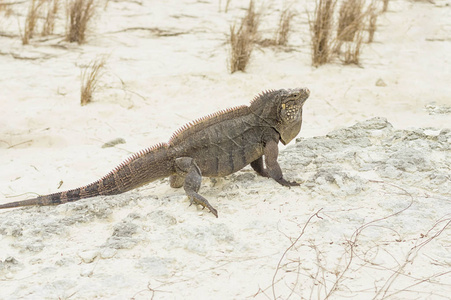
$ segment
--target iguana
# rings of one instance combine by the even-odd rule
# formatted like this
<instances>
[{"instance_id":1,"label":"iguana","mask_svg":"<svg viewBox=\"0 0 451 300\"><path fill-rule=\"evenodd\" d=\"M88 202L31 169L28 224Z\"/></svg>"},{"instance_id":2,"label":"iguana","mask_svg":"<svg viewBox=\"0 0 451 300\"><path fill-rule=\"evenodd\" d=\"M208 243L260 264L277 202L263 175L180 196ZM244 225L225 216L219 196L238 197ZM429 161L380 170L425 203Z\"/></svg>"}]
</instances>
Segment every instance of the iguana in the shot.
<instances>
[{"instance_id":1,"label":"iguana","mask_svg":"<svg viewBox=\"0 0 451 300\"><path fill-rule=\"evenodd\" d=\"M183 186L191 204L195 203L207 208L218 218L218 213L202 195L198 194L202 176L213 177L225 176L236 172L249 164L259 175L272 178L283 186L294 186L300 184L285 180L277 160L279 140L285 145L295 138L301 129L303 105L311 92L306 88L268 90L255 97L250 104L219 111L189 123L182 127L173 134L168 143L161 143L134 154L102 178L88 185L70 190L42 196L32 199L8 203L0 205L0 209L34 205L55 205L101 195L112 195L126 192L158 179L168 177L172 188L179 188Z\"/></svg>"}]
</instances>

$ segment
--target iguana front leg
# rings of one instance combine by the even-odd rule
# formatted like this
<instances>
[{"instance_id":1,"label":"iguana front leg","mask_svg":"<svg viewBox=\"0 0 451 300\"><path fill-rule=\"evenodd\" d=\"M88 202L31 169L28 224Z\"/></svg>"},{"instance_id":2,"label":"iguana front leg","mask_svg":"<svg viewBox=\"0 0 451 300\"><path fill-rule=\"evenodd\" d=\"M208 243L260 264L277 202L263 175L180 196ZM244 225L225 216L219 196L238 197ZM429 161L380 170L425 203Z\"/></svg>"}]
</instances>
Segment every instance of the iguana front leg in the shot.
<instances>
[{"instance_id":1,"label":"iguana front leg","mask_svg":"<svg viewBox=\"0 0 451 300\"><path fill-rule=\"evenodd\" d=\"M273 140L269 140L266 144L264 148L264 152L265 162L266 167L263 173L261 170L260 172L254 167L260 164L257 159L253 165L251 164L254 169L260 174L265 174L265 171L268 176L272 178L280 184L284 186L299 186L300 184L296 182L291 182L284 179L282 171L277 161L278 155L278 142Z\"/></svg>"},{"instance_id":2,"label":"iguana front leg","mask_svg":"<svg viewBox=\"0 0 451 300\"><path fill-rule=\"evenodd\" d=\"M199 191L202 178L201 171L193 158L187 157L176 158L175 162L177 175L171 178L171 185L177 186L181 182L181 178L184 178L184 182L183 186L186 194L190 200L190 206L194 203L198 204L209 209L217 218L218 216L217 210L211 206L207 200L202 196L197 193Z\"/></svg>"},{"instance_id":3,"label":"iguana front leg","mask_svg":"<svg viewBox=\"0 0 451 300\"><path fill-rule=\"evenodd\" d=\"M260 175L264 177L269 177L269 176L263 164L263 158L261 157L256 160L250 163L251 167Z\"/></svg>"}]
</instances>

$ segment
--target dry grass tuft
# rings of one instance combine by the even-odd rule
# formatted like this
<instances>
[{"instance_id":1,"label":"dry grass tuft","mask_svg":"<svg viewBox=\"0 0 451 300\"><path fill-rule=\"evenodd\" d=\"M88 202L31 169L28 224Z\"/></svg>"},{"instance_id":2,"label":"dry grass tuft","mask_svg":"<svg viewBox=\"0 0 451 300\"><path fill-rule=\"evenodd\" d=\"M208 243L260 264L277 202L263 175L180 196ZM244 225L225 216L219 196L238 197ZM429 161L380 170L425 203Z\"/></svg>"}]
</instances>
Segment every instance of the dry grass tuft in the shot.
<instances>
[{"instance_id":1,"label":"dry grass tuft","mask_svg":"<svg viewBox=\"0 0 451 300\"><path fill-rule=\"evenodd\" d=\"M334 11L336 6L337 0L317 0L315 11L315 18L312 22L309 17L310 30L312 37L312 62L313 66L318 66L329 62L336 57L342 60L344 64L360 64L360 56L366 29L368 31L368 41L372 42L376 28L376 23L378 15L377 10L376 0L373 0L365 10L364 0L345 0L342 4L339 10L336 24L334 21ZM331 33L336 30L336 34Z\"/></svg>"},{"instance_id":2,"label":"dry grass tuft","mask_svg":"<svg viewBox=\"0 0 451 300\"><path fill-rule=\"evenodd\" d=\"M81 80L82 81L81 88L81 97L80 102L82 106L86 105L92 101L92 95L98 87L98 82L103 73L103 70L106 63L106 56L100 56L91 61L87 67L82 71Z\"/></svg>"},{"instance_id":3,"label":"dry grass tuft","mask_svg":"<svg viewBox=\"0 0 451 300\"><path fill-rule=\"evenodd\" d=\"M231 0L226 0L224 11L226 14L228 11L228 10L230 3ZM221 2L223 1L219 0L219 12L221 12L221 8L222 6Z\"/></svg>"},{"instance_id":4,"label":"dry grass tuft","mask_svg":"<svg viewBox=\"0 0 451 300\"><path fill-rule=\"evenodd\" d=\"M13 15L14 11L9 7L15 3L9 3L11 2L6 3L5 0L0 0L0 13L1 13L6 17L11 17L9 16Z\"/></svg>"},{"instance_id":5,"label":"dry grass tuft","mask_svg":"<svg viewBox=\"0 0 451 300\"><path fill-rule=\"evenodd\" d=\"M382 12L386 12L388 9L389 0L383 0L383 5Z\"/></svg>"},{"instance_id":6,"label":"dry grass tuft","mask_svg":"<svg viewBox=\"0 0 451 300\"><path fill-rule=\"evenodd\" d=\"M26 15L24 30L22 34L22 44L24 45L29 44L30 39L32 38L34 33L38 18L39 11L41 6L43 3L43 1L37 0L32 0L30 5L28 9L27 16Z\"/></svg>"},{"instance_id":7,"label":"dry grass tuft","mask_svg":"<svg viewBox=\"0 0 451 300\"><path fill-rule=\"evenodd\" d=\"M363 0L346 0L349 6L349 10L353 12L352 21L346 27L342 28L340 33L340 28L337 29L337 40L339 40L337 44L337 53L345 40L345 50L343 54L343 64L353 64L360 65L360 49L363 43L365 27L367 26L368 36L368 43L372 43L377 26L376 26L378 14L376 1L374 0L369 4L365 11L363 11Z\"/></svg>"},{"instance_id":8,"label":"dry grass tuft","mask_svg":"<svg viewBox=\"0 0 451 300\"><path fill-rule=\"evenodd\" d=\"M255 12L255 8L254 1L250 0L249 5L247 11L247 13L243 19L243 22L246 29L255 41L257 37L258 33L258 29L260 22L260 13Z\"/></svg>"},{"instance_id":9,"label":"dry grass tuft","mask_svg":"<svg viewBox=\"0 0 451 300\"><path fill-rule=\"evenodd\" d=\"M236 26L235 24L230 27L230 41L231 47L230 68L230 72L233 73L237 71L244 71L249 60L253 49L253 42L250 37L247 31L243 28L242 24L236 31Z\"/></svg>"},{"instance_id":10,"label":"dry grass tuft","mask_svg":"<svg viewBox=\"0 0 451 300\"><path fill-rule=\"evenodd\" d=\"M377 12L376 1L373 1L370 5L368 9L369 18L368 23L368 43L372 43L374 39L374 34L377 28L377 19L379 15L379 12Z\"/></svg>"},{"instance_id":11,"label":"dry grass tuft","mask_svg":"<svg viewBox=\"0 0 451 300\"><path fill-rule=\"evenodd\" d=\"M337 34L337 39L344 41L353 41L354 37L357 31L361 29L363 18L362 10L363 6L363 0L345 0L342 4L339 11L338 23Z\"/></svg>"},{"instance_id":12,"label":"dry grass tuft","mask_svg":"<svg viewBox=\"0 0 451 300\"><path fill-rule=\"evenodd\" d=\"M35 32L39 18L40 19L39 23L42 23L42 28L41 35L44 36L48 35L53 34L56 19L59 7L59 0L32 0L29 7L25 22L24 30L22 34L22 42L24 45L29 43Z\"/></svg>"},{"instance_id":13,"label":"dry grass tuft","mask_svg":"<svg viewBox=\"0 0 451 300\"><path fill-rule=\"evenodd\" d=\"M313 21L309 20L312 42L312 62L313 66L318 66L326 63L330 61L333 45L332 31L333 25L333 19L334 9L336 4L336 0L319 0L316 4L314 15L315 15Z\"/></svg>"},{"instance_id":14,"label":"dry grass tuft","mask_svg":"<svg viewBox=\"0 0 451 300\"><path fill-rule=\"evenodd\" d=\"M48 0L49 1L46 1L47 5L46 7L46 11L44 23L42 29L42 35L44 36L53 34L54 30L55 22L58 12L59 8L59 0Z\"/></svg>"},{"instance_id":15,"label":"dry grass tuft","mask_svg":"<svg viewBox=\"0 0 451 300\"><path fill-rule=\"evenodd\" d=\"M358 30L355 34L353 38L353 41L351 42L346 43L345 47L345 51L343 53L343 63L346 64L354 64L359 65L360 63L360 51L363 41L363 32L362 30Z\"/></svg>"},{"instance_id":16,"label":"dry grass tuft","mask_svg":"<svg viewBox=\"0 0 451 300\"><path fill-rule=\"evenodd\" d=\"M69 42L76 42L82 44L85 40L85 34L88 27L89 22L94 15L95 9L94 0L72 0L67 2L67 6L68 28L66 33L66 37Z\"/></svg>"},{"instance_id":17,"label":"dry grass tuft","mask_svg":"<svg viewBox=\"0 0 451 300\"><path fill-rule=\"evenodd\" d=\"M275 44L280 46L284 46L286 45L288 41L288 37L290 30L290 24L295 14L288 8L284 9L280 17L279 25L277 33L276 32Z\"/></svg>"},{"instance_id":18,"label":"dry grass tuft","mask_svg":"<svg viewBox=\"0 0 451 300\"><path fill-rule=\"evenodd\" d=\"M255 11L254 2L250 0L246 15L241 21L240 27L237 30L235 24L231 26L230 31L230 42L231 46L230 63L230 69L231 73L238 71L244 71L248 63L254 46L254 42L258 39L258 28L260 20L260 14Z\"/></svg>"}]
</instances>

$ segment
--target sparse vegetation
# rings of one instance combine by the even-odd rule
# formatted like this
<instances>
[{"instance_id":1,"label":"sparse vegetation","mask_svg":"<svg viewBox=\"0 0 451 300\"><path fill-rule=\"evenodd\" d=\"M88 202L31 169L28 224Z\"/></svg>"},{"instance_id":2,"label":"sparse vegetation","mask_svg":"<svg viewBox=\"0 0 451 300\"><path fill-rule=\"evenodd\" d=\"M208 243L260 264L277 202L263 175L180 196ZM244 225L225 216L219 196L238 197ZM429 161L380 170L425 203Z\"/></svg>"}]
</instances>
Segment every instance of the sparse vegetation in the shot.
<instances>
[{"instance_id":1,"label":"sparse vegetation","mask_svg":"<svg viewBox=\"0 0 451 300\"><path fill-rule=\"evenodd\" d=\"M376 3L377 2L373 1L370 6L369 8L369 12L368 31L368 43L372 43L374 39L374 34L377 28L377 19L379 15L379 14L376 7Z\"/></svg>"},{"instance_id":2,"label":"sparse vegetation","mask_svg":"<svg viewBox=\"0 0 451 300\"><path fill-rule=\"evenodd\" d=\"M44 36L53 34L54 30L55 22L58 12L59 8L59 0L47 0L46 3L46 11L45 18L42 29L42 35Z\"/></svg>"},{"instance_id":3,"label":"sparse vegetation","mask_svg":"<svg viewBox=\"0 0 451 300\"><path fill-rule=\"evenodd\" d=\"M378 14L375 0L370 3L365 10L363 0L345 0L340 7L337 18L337 22L334 22L334 9L338 0L316 0L315 18L309 21L312 38L312 64L316 67L329 62L334 58L340 58L344 64L360 64L360 59L361 49L365 35L365 30L368 30L368 43L373 41ZM336 31L335 35L332 31Z\"/></svg>"},{"instance_id":4,"label":"sparse vegetation","mask_svg":"<svg viewBox=\"0 0 451 300\"><path fill-rule=\"evenodd\" d=\"M357 31L359 31L362 24L362 20L363 16L362 12L363 2L362 0L345 0L342 4L339 10L338 24L337 33L337 39L343 41L353 41L355 35Z\"/></svg>"},{"instance_id":5,"label":"sparse vegetation","mask_svg":"<svg viewBox=\"0 0 451 300\"><path fill-rule=\"evenodd\" d=\"M40 8L43 3L43 1L39 0L32 0L28 9L27 15L25 21L24 29L22 33L22 44L27 45L25 44L29 44L29 41L33 36L37 22Z\"/></svg>"},{"instance_id":6,"label":"sparse vegetation","mask_svg":"<svg viewBox=\"0 0 451 300\"><path fill-rule=\"evenodd\" d=\"M8 7L12 4L10 3L5 3L5 1L4 0L0 0L0 13L1 13L6 17L8 17L12 15L13 11Z\"/></svg>"},{"instance_id":7,"label":"sparse vegetation","mask_svg":"<svg viewBox=\"0 0 451 300\"><path fill-rule=\"evenodd\" d=\"M345 46L345 50L343 54L343 63L346 64L354 64L359 65L360 63L360 50L362 45L363 39L363 32L360 28L355 34L352 42L348 42Z\"/></svg>"},{"instance_id":8,"label":"sparse vegetation","mask_svg":"<svg viewBox=\"0 0 451 300\"><path fill-rule=\"evenodd\" d=\"M360 62L360 56L363 39L363 34L366 16L368 14L363 12L363 0L345 0L340 8L339 13L336 40L336 45L334 51L340 54L343 46L345 48L342 59L344 64L354 64L358 65Z\"/></svg>"},{"instance_id":9,"label":"sparse vegetation","mask_svg":"<svg viewBox=\"0 0 451 300\"><path fill-rule=\"evenodd\" d=\"M69 42L76 42L80 44L84 43L85 39L85 34L89 23L93 16L94 16L95 10L94 0L72 0L67 3L67 8L68 28L66 33L66 37Z\"/></svg>"},{"instance_id":10,"label":"sparse vegetation","mask_svg":"<svg viewBox=\"0 0 451 300\"><path fill-rule=\"evenodd\" d=\"M245 16L241 21L240 25L237 29L235 24L230 27L230 43L231 47L230 62L230 69L231 73L238 71L244 71L249 61L254 46L254 42L258 39L258 28L260 20L260 14L255 11L253 0L251 0Z\"/></svg>"},{"instance_id":11,"label":"sparse vegetation","mask_svg":"<svg viewBox=\"0 0 451 300\"><path fill-rule=\"evenodd\" d=\"M48 35L53 34L55 22L57 16L59 5L59 0L32 0L28 9L25 21L23 32L21 32L22 40L22 44L29 44L31 38L33 37L38 26L38 20L41 25L42 22L42 28L41 35L44 36ZM39 15L45 15L44 19Z\"/></svg>"},{"instance_id":12,"label":"sparse vegetation","mask_svg":"<svg viewBox=\"0 0 451 300\"><path fill-rule=\"evenodd\" d=\"M243 23L237 30L235 24L230 27L230 42L231 46L230 63L230 69L231 73L238 71L244 71L248 62L250 58L251 53L253 49L253 45L249 35L247 31L243 27Z\"/></svg>"},{"instance_id":13,"label":"sparse vegetation","mask_svg":"<svg viewBox=\"0 0 451 300\"><path fill-rule=\"evenodd\" d=\"M388 9L389 0L383 0L383 5L382 12L386 12Z\"/></svg>"},{"instance_id":14,"label":"sparse vegetation","mask_svg":"<svg viewBox=\"0 0 451 300\"><path fill-rule=\"evenodd\" d=\"M287 9L284 9L280 17L279 26L277 31L275 40L275 44L281 46L285 46L287 43L290 30L291 22L294 16L294 14L289 8L285 8Z\"/></svg>"},{"instance_id":15,"label":"sparse vegetation","mask_svg":"<svg viewBox=\"0 0 451 300\"><path fill-rule=\"evenodd\" d=\"M86 105L92 101L92 95L98 87L98 81L102 75L103 71L106 61L106 56L100 56L90 62L88 66L82 71L81 80L81 97L80 102L82 106Z\"/></svg>"},{"instance_id":16,"label":"sparse vegetation","mask_svg":"<svg viewBox=\"0 0 451 300\"><path fill-rule=\"evenodd\" d=\"M226 0L224 11L226 14L228 11L228 10L230 3L231 0ZM219 11L221 11L222 3L222 2L223 1L219 0Z\"/></svg>"},{"instance_id":17,"label":"sparse vegetation","mask_svg":"<svg viewBox=\"0 0 451 300\"><path fill-rule=\"evenodd\" d=\"M310 26L311 35L312 43L312 63L315 67L326 63L330 61L333 43L332 31L333 27L333 16L336 3L336 0L319 0L316 4L314 15L314 19L309 22Z\"/></svg>"}]
</instances>

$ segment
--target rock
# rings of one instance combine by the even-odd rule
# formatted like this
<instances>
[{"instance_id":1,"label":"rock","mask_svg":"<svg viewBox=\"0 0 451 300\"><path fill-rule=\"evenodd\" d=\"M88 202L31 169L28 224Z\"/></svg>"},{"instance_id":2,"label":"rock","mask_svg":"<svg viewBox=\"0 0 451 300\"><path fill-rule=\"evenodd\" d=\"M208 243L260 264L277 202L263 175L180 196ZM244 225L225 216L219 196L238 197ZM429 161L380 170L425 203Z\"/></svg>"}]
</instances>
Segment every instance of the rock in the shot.
<instances>
[{"instance_id":1,"label":"rock","mask_svg":"<svg viewBox=\"0 0 451 300\"><path fill-rule=\"evenodd\" d=\"M146 216L156 224L163 226L169 226L177 224L177 222L176 218L172 215L171 215L166 212L161 210L151 212Z\"/></svg>"},{"instance_id":2,"label":"rock","mask_svg":"<svg viewBox=\"0 0 451 300\"><path fill-rule=\"evenodd\" d=\"M82 266L81 270L80 271L80 276L83 277L88 277L92 275L93 273L93 267L91 266Z\"/></svg>"},{"instance_id":3,"label":"rock","mask_svg":"<svg viewBox=\"0 0 451 300\"><path fill-rule=\"evenodd\" d=\"M376 82L376 86L383 87L387 86L387 85L380 77Z\"/></svg>"},{"instance_id":4,"label":"rock","mask_svg":"<svg viewBox=\"0 0 451 300\"><path fill-rule=\"evenodd\" d=\"M132 238L126 237L117 237L113 236L109 238L108 238L106 242L102 247L104 247L116 249L130 249L134 247L138 242L138 240Z\"/></svg>"},{"instance_id":5,"label":"rock","mask_svg":"<svg viewBox=\"0 0 451 300\"><path fill-rule=\"evenodd\" d=\"M103 259L108 259L112 258L116 255L117 251L116 249L110 248L106 248L100 253L100 257Z\"/></svg>"},{"instance_id":6,"label":"rock","mask_svg":"<svg viewBox=\"0 0 451 300\"><path fill-rule=\"evenodd\" d=\"M164 259L157 257L146 257L139 259L137 263L135 264L135 268L139 269L148 274L152 276L168 276L169 274L168 266L170 265L170 261L166 259Z\"/></svg>"},{"instance_id":7,"label":"rock","mask_svg":"<svg viewBox=\"0 0 451 300\"><path fill-rule=\"evenodd\" d=\"M115 139L114 139L110 141L109 141L102 145L102 148L106 148L113 147L118 144L124 144L126 143L125 139L121 138L117 138Z\"/></svg>"},{"instance_id":8,"label":"rock","mask_svg":"<svg viewBox=\"0 0 451 300\"><path fill-rule=\"evenodd\" d=\"M81 258L84 263L89 263L93 262L98 255L99 255L99 251L95 250L88 250L84 251L81 251L77 253L80 258Z\"/></svg>"},{"instance_id":9,"label":"rock","mask_svg":"<svg viewBox=\"0 0 451 300\"><path fill-rule=\"evenodd\" d=\"M134 223L123 220L123 221L119 223L114 226L114 231L112 235L118 237L130 237L134 234L136 233L137 229L138 226L135 224Z\"/></svg>"}]
</instances>

